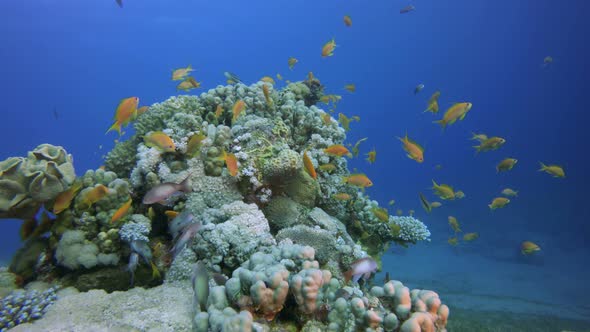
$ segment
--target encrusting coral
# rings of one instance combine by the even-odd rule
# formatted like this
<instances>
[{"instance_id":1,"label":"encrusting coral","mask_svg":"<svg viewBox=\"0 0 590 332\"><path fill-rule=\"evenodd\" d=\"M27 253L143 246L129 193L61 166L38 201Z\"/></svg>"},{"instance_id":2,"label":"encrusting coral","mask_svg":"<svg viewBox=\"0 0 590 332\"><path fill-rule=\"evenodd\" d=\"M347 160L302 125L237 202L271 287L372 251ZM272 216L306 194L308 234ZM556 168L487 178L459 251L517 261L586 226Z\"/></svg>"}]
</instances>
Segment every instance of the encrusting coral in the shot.
<instances>
[{"instance_id":1,"label":"encrusting coral","mask_svg":"<svg viewBox=\"0 0 590 332\"><path fill-rule=\"evenodd\" d=\"M392 217L365 193L342 180L350 175L346 158L325 152L330 146L345 144L346 132L330 114L315 106L323 95L323 86L316 78L302 82L295 82L280 90L266 82L220 86L196 96L177 96L153 105L134 120L135 134L108 153L103 168L75 177L71 157L60 147L41 145L25 158L10 158L0 163L0 218L29 218L31 207L36 212L42 207L56 214L31 238L38 239L49 234L30 255L26 267L14 272L27 271L27 277L60 281L86 290L91 287L125 291L132 283L145 285L186 283L198 261L200 281L206 277L211 287L194 289L208 300L197 305L192 327L196 330L225 331L250 331L268 323L290 329L340 331L420 331L444 331L448 310L433 291L411 292L396 280L368 289L373 281L367 280L391 242L404 245L428 239L430 232L418 219ZM355 281L349 283L345 272L362 260L370 259L374 268L363 273L362 289ZM145 139L155 132L169 140L171 148L164 149ZM143 199L148 192L158 198L151 201ZM84 284L71 283L73 279L84 280Z\"/></svg>"}]
</instances>

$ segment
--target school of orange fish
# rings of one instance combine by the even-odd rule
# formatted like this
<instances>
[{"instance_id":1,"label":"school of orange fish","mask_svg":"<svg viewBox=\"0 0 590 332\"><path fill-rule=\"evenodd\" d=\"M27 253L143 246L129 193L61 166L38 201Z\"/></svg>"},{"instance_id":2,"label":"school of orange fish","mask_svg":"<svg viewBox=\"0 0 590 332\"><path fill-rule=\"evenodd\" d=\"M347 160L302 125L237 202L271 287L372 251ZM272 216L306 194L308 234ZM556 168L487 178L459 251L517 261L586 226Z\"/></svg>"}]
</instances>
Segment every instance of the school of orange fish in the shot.
<instances>
[{"instance_id":1,"label":"school of orange fish","mask_svg":"<svg viewBox=\"0 0 590 332\"><path fill-rule=\"evenodd\" d=\"M139 97L130 97L122 100L116 110L113 124L106 132L114 130L122 135L121 129L147 110L147 106L139 107ZM458 121L464 120L473 105L469 102L457 102L450 106L444 113L441 119L433 121L444 129ZM182 81L177 85L177 90L189 91L200 87L202 83L197 81L190 75L194 70L189 66L173 70L172 81ZM479 142L474 147L477 153L497 150L505 144L506 140L502 137L473 133L471 139ZM151 132L143 138L146 146L158 148L161 152L174 152L176 148L171 138L163 132ZM424 162L424 148L406 134L404 137L398 137L408 158L420 163ZM340 144L329 147L323 150L328 155L342 157L358 157L360 146L367 138L362 138L353 145L349 144L351 150ZM442 200L452 200L465 198L465 194L447 184L438 184L433 180L432 192ZM510 188L504 188L498 197L494 197L488 205L491 210L505 208L510 202L510 198L518 197L518 192ZM344 183L364 189L373 185L372 181L364 174L360 173L343 178ZM80 186L73 186L58 198L54 212L59 213L68 207L71 196L75 195ZM189 138L186 155L192 157L199 153L201 141L205 138L202 134L196 134ZM238 172L237 158L231 153L223 152L222 157L231 176L236 176ZM557 178L565 178L565 172L561 166L552 164L548 165L540 163L540 170ZM458 233L462 232L458 219L448 215L448 222L455 235L447 240L453 247L459 243ZM440 91L435 91L427 102L427 108L423 111L438 115ZM321 47L321 57L333 57L337 45L333 37ZM511 171L518 161L514 158L505 158L496 165L497 172ZM324 94L319 101L332 106L330 113L333 113L342 96L333 94ZM429 202L423 194L419 193L420 203L427 213L443 205L439 201ZM538 245L530 241L523 241L520 249L523 256L542 250ZM349 131L351 122L361 120L358 116L349 117L339 112L338 121L345 130ZM318 175L306 150L303 154L304 167L315 180ZM232 109L232 124L242 113L246 107L245 101L237 100ZM114 214L112 223L121 218L129 209L132 201L128 201ZM373 212L377 218L386 222L390 219L386 208L376 208ZM98 186L93 193L88 195L87 199L89 206L102 195ZM462 238L464 242L470 242L478 238L480 234L473 232L464 234ZM376 162L377 153L374 148L366 154L366 160L371 164ZM226 71L227 84L234 84L242 81L235 75ZM320 171L329 173L336 168L332 163L317 166ZM266 83L262 88L267 104L271 107L272 101ZM299 61L294 56L287 59L288 69L292 70ZM338 193L332 197L339 200L351 200L350 194ZM343 19L345 27L353 27L352 18L346 14ZM344 89L351 93L356 92L356 84L345 84ZM414 6L407 6L400 10L401 15L415 10ZM268 75L259 80L274 85L274 79ZM333 120L329 113L324 113L322 119L327 124ZM220 117L225 110L218 104L215 116ZM414 88L414 94L418 94L424 88L424 84L420 84ZM542 65L546 66L554 60L550 57L546 57ZM310 71L307 77L309 81L316 79ZM276 74L277 80L283 80L282 74ZM397 215L401 215L404 211L397 209ZM396 201L390 200L389 205L394 205ZM435 169L440 169L442 165L436 165ZM409 210L410 215L414 214L414 210ZM284 82L290 83L289 79Z\"/></svg>"}]
</instances>

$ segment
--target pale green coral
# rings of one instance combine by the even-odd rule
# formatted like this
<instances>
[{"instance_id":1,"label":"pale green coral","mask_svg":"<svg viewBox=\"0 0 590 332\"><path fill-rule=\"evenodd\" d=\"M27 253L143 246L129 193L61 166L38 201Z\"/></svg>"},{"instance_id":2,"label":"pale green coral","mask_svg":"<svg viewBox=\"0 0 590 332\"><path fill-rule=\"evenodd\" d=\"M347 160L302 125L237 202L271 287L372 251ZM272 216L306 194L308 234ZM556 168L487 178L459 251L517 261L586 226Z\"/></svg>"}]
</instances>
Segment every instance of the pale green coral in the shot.
<instances>
[{"instance_id":1,"label":"pale green coral","mask_svg":"<svg viewBox=\"0 0 590 332\"><path fill-rule=\"evenodd\" d=\"M68 189L75 179L75 174L72 156L67 154L63 147L43 144L29 152L27 158L13 157L0 162L0 218L11 218L24 219L32 217L43 203L50 202L62 192Z\"/></svg>"}]
</instances>

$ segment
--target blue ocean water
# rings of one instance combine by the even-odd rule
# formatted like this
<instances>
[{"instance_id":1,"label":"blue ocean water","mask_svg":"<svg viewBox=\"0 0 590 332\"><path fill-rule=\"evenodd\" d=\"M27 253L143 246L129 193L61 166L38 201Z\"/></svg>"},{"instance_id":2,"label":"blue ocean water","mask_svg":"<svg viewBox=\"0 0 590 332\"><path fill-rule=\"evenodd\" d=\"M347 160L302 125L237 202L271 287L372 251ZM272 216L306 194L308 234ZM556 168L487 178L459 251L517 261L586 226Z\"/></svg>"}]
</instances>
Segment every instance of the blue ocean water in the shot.
<instances>
[{"instance_id":1,"label":"blue ocean water","mask_svg":"<svg viewBox=\"0 0 590 332\"><path fill-rule=\"evenodd\" d=\"M361 150L377 149L377 163L370 165L360 157L349 164L368 175L376 185L367 192L384 206L393 198L396 202L389 212L414 210L432 231L432 242L407 249L392 248L384 260L384 270L412 285L438 289L443 299L467 283L482 294L516 297L545 305L554 301L560 306L570 305L582 314L590 312L582 300L590 294L588 259L590 255L590 209L586 191L590 183L586 143L590 141L586 96L590 74L587 40L589 3L585 1L439 1L435 0L397 1L185 1L127 0L121 10L113 1L0 1L0 96L2 107L0 159L23 155L42 142L63 146L73 155L78 175L102 165L102 156L114 146L115 133L105 134L119 99L137 94L143 106L177 95L169 70L191 64L205 90L224 83L223 71L235 72L247 83L278 73L292 81L304 79L310 70L326 87L326 92L344 95L336 111L361 117L360 123L353 123L347 142L368 137ZM460 100L474 103L466 118L443 131L432 121L441 117L422 112L432 92L441 90L441 110ZM422 192L434 201L430 188L432 179L465 191L466 199L446 203L428 215L421 209L417 193ZM8 261L20 244L18 233L20 221L2 220L0 239L0 261ZM507 142L500 150L475 155L470 132L481 132L506 138ZM456 216L465 231L479 232L478 240L452 248L445 242L452 233L446 221L449 215ZM419 164L407 158L396 137L407 134L425 147L425 163ZM486 205L507 186L520 192L507 208L491 212ZM564 166L566 179L556 179L537 171L540 161ZM519 244L527 239L540 245L543 251L532 257L522 257ZM507 156L520 160L511 172L496 174L495 164ZM333 57L320 58L321 46L334 37L338 46ZM292 72L286 65L290 55L300 59ZM403 15L398 11L411 2L417 10ZM349 83L356 83L357 91L352 95L342 88ZM354 26L345 28L341 17L351 15ZM414 96L414 86L424 83L425 89ZM555 60L547 66L542 65L546 55Z\"/></svg>"}]
</instances>

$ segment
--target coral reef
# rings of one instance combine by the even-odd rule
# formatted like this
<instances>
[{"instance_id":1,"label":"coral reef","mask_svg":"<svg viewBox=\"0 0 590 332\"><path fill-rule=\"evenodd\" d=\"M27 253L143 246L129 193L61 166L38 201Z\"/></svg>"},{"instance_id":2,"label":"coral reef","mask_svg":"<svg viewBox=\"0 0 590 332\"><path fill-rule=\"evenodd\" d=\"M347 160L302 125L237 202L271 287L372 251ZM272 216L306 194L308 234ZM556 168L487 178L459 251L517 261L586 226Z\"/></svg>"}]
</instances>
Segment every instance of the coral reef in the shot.
<instances>
[{"instance_id":1,"label":"coral reef","mask_svg":"<svg viewBox=\"0 0 590 332\"><path fill-rule=\"evenodd\" d=\"M59 311L70 310L89 298L84 293L66 297L42 320L28 326L29 330L87 326L91 321L100 326L107 320L112 327L160 330L193 330L228 331L261 330L272 324L277 330L328 331L382 330L386 331L443 330L449 312L434 292L406 289L400 282L392 281L369 289L371 272L364 273L363 281L349 283L346 272L359 260L370 259L374 268L391 243L406 245L429 239L430 233L423 223L411 217L393 217L358 188L342 180L350 175L346 158L325 152L328 147L344 144L347 132L325 111L315 106L323 95L323 85L312 77L303 82L295 82L280 90L267 82L219 86L195 96L179 96L151 106L134 121L135 134L107 154L104 167L75 178L70 156L60 147L41 145L25 158L10 158L0 163L0 218L12 217L29 218L42 206L57 214L45 230L34 233L14 260L11 270L20 280L48 280L87 291L98 287L114 294L92 291L96 313L85 312L64 322L58 321ZM195 270L201 280L208 280L210 287L200 288L198 306L188 302L186 285ZM147 302L135 305L128 316L104 310L109 300L123 308L134 300ZM169 142L166 150L144 139L156 131ZM153 287L164 281L164 285L150 290L131 289L126 293L116 293L135 285ZM146 193L158 192L166 187L166 195L145 201ZM169 309L171 302L179 306L178 314ZM160 321L147 316L165 313ZM188 322L181 314L193 317ZM63 208L55 209L58 200Z\"/></svg>"}]
</instances>

